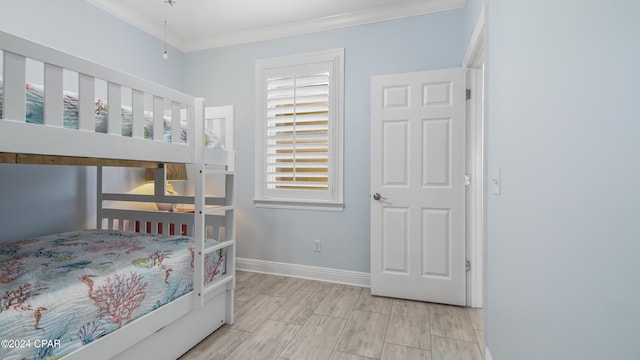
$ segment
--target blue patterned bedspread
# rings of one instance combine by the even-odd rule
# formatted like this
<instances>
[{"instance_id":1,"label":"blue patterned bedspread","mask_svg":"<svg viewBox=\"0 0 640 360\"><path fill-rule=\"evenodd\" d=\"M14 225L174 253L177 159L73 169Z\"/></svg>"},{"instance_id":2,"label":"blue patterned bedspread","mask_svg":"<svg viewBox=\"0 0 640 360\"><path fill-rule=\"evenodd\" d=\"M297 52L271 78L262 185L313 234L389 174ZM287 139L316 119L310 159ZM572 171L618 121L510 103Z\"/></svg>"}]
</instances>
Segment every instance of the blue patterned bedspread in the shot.
<instances>
[{"instance_id":1,"label":"blue patterned bedspread","mask_svg":"<svg viewBox=\"0 0 640 360\"><path fill-rule=\"evenodd\" d=\"M125 325L129 322L191 291L193 287L193 240L188 237L91 230L60 234L0 244L0 338L3 342L0 352L0 359L57 359ZM225 257L221 250L205 258L205 283L225 273Z\"/></svg>"}]
</instances>

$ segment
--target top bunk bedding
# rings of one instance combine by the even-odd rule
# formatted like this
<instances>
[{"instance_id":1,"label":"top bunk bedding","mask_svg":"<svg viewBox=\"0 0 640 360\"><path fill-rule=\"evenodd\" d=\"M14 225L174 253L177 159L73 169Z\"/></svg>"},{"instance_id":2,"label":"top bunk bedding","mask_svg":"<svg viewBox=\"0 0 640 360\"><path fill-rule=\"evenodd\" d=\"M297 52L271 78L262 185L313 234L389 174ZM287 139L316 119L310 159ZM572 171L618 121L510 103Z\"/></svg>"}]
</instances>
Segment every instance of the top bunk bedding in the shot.
<instances>
[{"instance_id":1,"label":"top bunk bedding","mask_svg":"<svg viewBox=\"0 0 640 360\"><path fill-rule=\"evenodd\" d=\"M198 163L209 157L214 165L226 165L232 162L232 147L225 144L231 137L226 133L212 134L205 120L204 100L165 87L6 33L0 31L0 112L0 160L3 154L23 154L96 159L96 165L101 165L100 159L115 159L165 163ZM232 130L233 124L224 124L221 128Z\"/></svg>"},{"instance_id":2,"label":"top bunk bedding","mask_svg":"<svg viewBox=\"0 0 640 360\"><path fill-rule=\"evenodd\" d=\"M26 98L25 119L26 123L44 125L45 100L45 91L44 86L27 82L25 86ZM79 129L79 93L64 90L62 100L63 106L63 128L72 129ZM107 134L109 105L106 100L99 98L94 98L94 132ZM133 115L131 106L122 105L120 111L122 121L121 126L121 135L125 137L132 137ZM224 150L224 146L219 136L205 127L203 147L207 148ZM154 117L152 111L144 111L144 139L153 140L154 132ZM167 143L172 143L172 119L165 114L162 118L162 140ZM187 143L187 120L181 120L179 133L180 137L179 143ZM3 81L0 77L0 120L2 117L4 90Z\"/></svg>"}]
</instances>

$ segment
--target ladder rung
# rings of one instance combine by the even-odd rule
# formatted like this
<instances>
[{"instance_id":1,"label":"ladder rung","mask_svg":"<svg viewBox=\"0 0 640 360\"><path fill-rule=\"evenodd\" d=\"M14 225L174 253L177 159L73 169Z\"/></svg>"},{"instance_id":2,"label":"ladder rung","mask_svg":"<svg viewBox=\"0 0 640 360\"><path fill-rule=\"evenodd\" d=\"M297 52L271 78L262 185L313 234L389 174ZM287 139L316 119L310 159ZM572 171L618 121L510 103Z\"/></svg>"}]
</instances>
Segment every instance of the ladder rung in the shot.
<instances>
[{"instance_id":1,"label":"ladder rung","mask_svg":"<svg viewBox=\"0 0 640 360\"><path fill-rule=\"evenodd\" d=\"M220 207L215 207L205 208L204 210L204 214L209 215L214 214L219 212L223 212L231 210L235 209L234 208L234 206L218 206Z\"/></svg>"},{"instance_id":2,"label":"ladder rung","mask_svg":"<svg viewBox=\"0 0 640 360\"><path fill-rule=\"evenodd\" d=\"M233 276L230 274L226 274L221 277L219 277L216 282L215 277L214 280L210 283L205 285L203 289L203 294L204 292L205 296L220 287L233 280Z\"/></svg>"},{"instance_id":3,"label":"ladder rung","mask_svg":"<svg viewBox=\"0 0 640 360\"><path fill-rule=\"evenodd\" d=\"M233 175L234 173L234 171L224 170L206 170L206 168L203 172L204 174L209 175Z\"/></svg>"},{"instance_id":4,"label":"ladder rung","mask_svg":"<svg viewBox=\"0 0 640 360\"><path fill-rule=\"evenodd\" d=\"M233 240L227 240L229 241L225 241L213 246L205 248L204 250L204 254L206 255L216 251L220 249L225 248L231 246L235 244L235 241Z\"/></svg>"}]
</instances>

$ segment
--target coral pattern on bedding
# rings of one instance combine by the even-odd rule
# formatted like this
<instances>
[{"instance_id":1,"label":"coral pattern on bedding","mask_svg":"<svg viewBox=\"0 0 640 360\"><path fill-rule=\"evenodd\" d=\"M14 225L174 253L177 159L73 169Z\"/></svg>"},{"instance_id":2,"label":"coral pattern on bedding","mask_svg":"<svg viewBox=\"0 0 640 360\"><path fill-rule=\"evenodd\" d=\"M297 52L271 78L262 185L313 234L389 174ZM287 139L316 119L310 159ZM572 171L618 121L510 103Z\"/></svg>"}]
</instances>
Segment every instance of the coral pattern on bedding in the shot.
<instances>
[{"instance_id":1,"label":"coral pattern on bedding","mask_svg":"<svg viewBox=\"0 0 640 360\"><path fill-rule=\"evenodd\" d=\"M65 355L124 326L129 322L193 290L193 240L189 237L92 230L53 235L19 241L0 243L0 339L22 340L14 344L24 346L3 346L0 350L0 359L54 359ZM205 257L205 283L225 273L225 252L221 250Z\"/></svg>"}]
</instances>

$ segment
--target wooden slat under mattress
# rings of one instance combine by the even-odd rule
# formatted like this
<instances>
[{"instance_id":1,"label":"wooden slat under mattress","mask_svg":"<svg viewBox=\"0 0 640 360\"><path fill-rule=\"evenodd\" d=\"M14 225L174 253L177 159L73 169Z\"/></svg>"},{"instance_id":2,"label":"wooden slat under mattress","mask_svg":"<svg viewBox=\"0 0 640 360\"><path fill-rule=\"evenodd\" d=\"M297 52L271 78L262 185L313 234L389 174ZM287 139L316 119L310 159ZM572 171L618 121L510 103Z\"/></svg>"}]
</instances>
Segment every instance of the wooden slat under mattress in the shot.
<instances>
[{"instance_id":1,"label":"wooden slat under mattress","mask_svg":"<svg viewBox=\"0 0 640 360\"><path fill-rule=\"evenodd\" d=\"M61 165L86 166L103 166L126 167L157 168L163 165L160 163L151 161L135 160L112 159L79 157L61 156L47 155L25 154L0 152L0 163L17 164Z\"/></svg>"}]
</instances>

